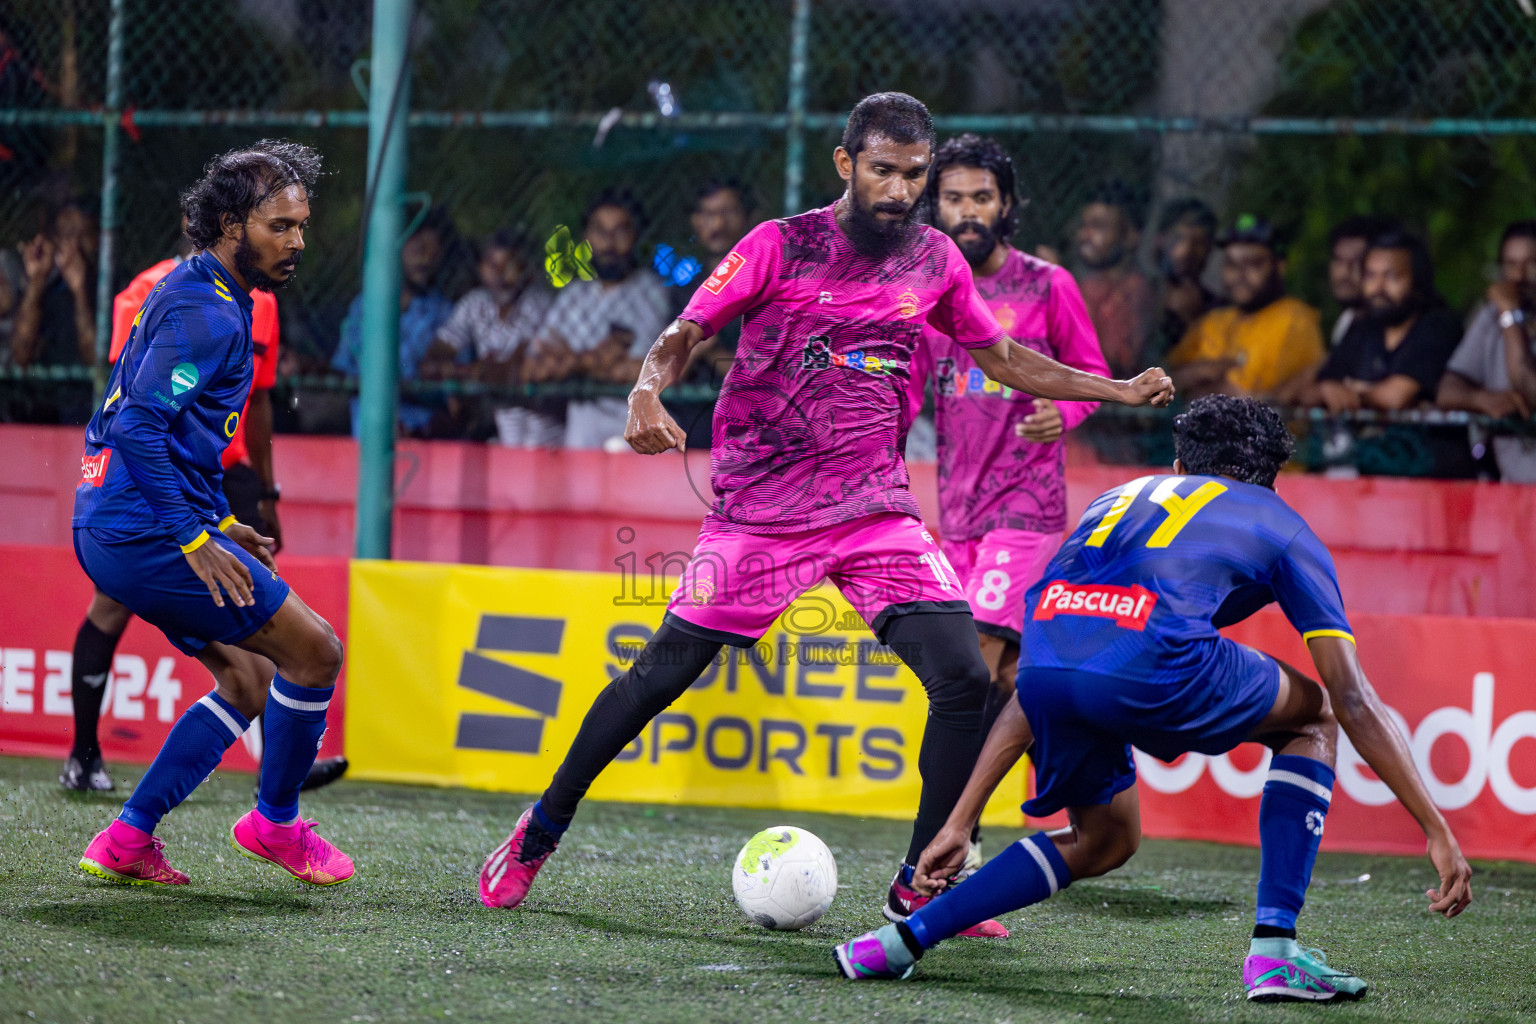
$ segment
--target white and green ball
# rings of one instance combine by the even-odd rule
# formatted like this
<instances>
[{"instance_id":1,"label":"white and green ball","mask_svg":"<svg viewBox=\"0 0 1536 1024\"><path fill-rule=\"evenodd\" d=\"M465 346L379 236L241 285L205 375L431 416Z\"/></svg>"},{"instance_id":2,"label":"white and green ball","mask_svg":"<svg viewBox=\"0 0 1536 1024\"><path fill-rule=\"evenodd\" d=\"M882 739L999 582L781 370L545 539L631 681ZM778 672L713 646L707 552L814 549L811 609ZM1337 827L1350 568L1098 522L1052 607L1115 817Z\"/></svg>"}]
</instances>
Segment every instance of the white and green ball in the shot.
<instances>
[{"instance_id":1,"label":"white and green ball","mask_svg":"<svg viewBox=\"0 0 1536 1024\"><path fill-rule=\"evenodd\" d=\"M732 873L734 894L743 914L756 923L770 930L796 930L815 922L827 912L836 894L838 884L836 863L829 849L817 836L802 828L785 825L767 829L753 836L736 857Z\"/></svg>"}]
</instances>

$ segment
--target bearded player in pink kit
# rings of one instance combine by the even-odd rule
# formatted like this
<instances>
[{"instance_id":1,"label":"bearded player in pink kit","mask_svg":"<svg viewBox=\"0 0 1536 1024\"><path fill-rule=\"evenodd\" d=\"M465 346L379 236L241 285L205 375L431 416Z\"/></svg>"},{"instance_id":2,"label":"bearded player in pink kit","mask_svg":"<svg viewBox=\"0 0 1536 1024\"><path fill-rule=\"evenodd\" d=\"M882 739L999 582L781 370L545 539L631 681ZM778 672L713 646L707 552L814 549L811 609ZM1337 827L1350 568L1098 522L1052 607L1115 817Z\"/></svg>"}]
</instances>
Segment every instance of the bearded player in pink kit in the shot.
<instances>
[{"instance_id":1,"label":"bearded player in pink kit","mask_svg":"<svg viewBox=\"0 0 1536 1024\"><path fill-rule=\"evenodd\" d=\"M932 379L936 412L941 547L963 583L992 682L983 723L983 736L1014 693L1024 596L1058 548L1067 518L1063 435L1098 408L1095 402L1056 402L1017 391L989 379L964 345L930 327L913 357L909 395L913 416L923 403L925 381ZM925 199L934 226L952 238L972 270L978 291L1012 341L1087 373L1108 377L1109 371L1079 289L1068 271L1009 246L1020 208L1012 160L995 140L967 134L946 141L933 156ZM928 901L916 891L898 885L906 914ZM979 832L964 865L971 871L981 864Z\"/></svg>"},{"instance_id":2,"label":"bearded player in pink kit","mask_svg":"<svg viewBox=\"0 0 1536 1024\"><path fill-rule=\"evenodd\" d=\"M852 112L834 160L849 189L833 206L756 226L707 278L687 307L652 346L630 398L626 440L643 455L684 447L685 433L662 407L659 394L678 379L692 351L739 315L743 317L742 341L715 408L711 468L715 500L659 629L628 670L600 692L548 789L489 857L480 873L480 899L490 907L516 907L559 842L593 780L655 717L688 689L724 645L752 647L799 594L829 578L883 641L900 654L925 687L931 706L917 762L923 785L904 874L943 824L967 782L984 737L980 728L990 678L960 582L921 522L903 461L909 361L927 323L967 348L987 375L1016 389L1055 399L1167 404L1174 389L1160 367L1129 381L1112 381L1072 369L1010 340L975 289L970 268L950 238L913 220L933 156L934 124L924 104L902 93L867 96Z\"/></svg>"}]
</instances>

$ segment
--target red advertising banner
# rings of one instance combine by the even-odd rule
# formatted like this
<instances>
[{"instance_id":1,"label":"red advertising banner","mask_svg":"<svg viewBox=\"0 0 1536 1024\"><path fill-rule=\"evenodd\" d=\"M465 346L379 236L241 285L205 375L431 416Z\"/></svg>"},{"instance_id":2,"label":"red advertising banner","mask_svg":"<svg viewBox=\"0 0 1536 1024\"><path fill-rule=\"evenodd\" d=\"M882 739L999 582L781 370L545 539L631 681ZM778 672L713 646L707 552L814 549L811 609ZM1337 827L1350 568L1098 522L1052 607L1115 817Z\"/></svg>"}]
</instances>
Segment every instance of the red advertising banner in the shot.
<instances>
[{"instance_id":1,"label":"red advertising banner","mask_svg":"<svg viewBox=\"0 0 1536 1024\"><path fill-rule=\"evenodd\" d=\"M65 757L74 732L70 678L74 638L94 591L69 548L0 544L0 748L1 755ZM103 704L100 738L108 766L117 760L147 763L154 757L176 719L193 702L212 689L213 680L201 664L177 651L155 627L136 619L131 622L118 645ZM307 604L328 620L345 641L347 618L347 560L336 558L280 558L280 571ZM339 682L320 756L343 753L344 687ZM235 743L224 758L223 768L252 771L257 767L246 744Z\"/></svg>"},{"instance_id":2,"label":"red advertising banner","mask_svg":"<svg viewBox=\"0 0 1536 1024\"><path fill-rule=\"evenodd\" d=\"M1536 647L1536 621L1446 617L1351 615L1363 668L1408 740L1418 769L1469 857L1536 861L1536 683L1527 658ZM1256 744L1245 744L1224 756L1187 755L1170 765L1136 752L1143 831L1146 835L1257 845L1260 799L1270 753ZM1336 781L1322 845L1325 850L1422 855L1423 832L1341 734ZM1267 611L1227 631L1229 635L1315 675L1303 643L1279 612Z\"/></svg>"}]
</instances>

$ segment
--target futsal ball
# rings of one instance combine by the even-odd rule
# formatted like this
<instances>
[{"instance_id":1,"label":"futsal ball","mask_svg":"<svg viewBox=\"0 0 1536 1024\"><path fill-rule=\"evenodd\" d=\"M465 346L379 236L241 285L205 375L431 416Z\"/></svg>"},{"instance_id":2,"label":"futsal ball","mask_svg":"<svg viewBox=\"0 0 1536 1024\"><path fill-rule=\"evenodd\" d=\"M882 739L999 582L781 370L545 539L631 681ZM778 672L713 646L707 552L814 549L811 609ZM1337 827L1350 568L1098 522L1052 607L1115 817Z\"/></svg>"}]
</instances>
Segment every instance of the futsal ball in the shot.
<instances>
[{"instance_id":1,"label":"futsal ball","mask_svg":"<svg viewBox=\"0 0 1536 1024\"><path fill-rule=\"evenodd\" d=\"M733 866L733 888L738 905L748 918L765 928L773 930L796 930L815 922L829 909L837 890L837 868L831 852L819 838L805 829L785 825L767 829L753 836L738 854Z\"/></svg>"}]
</instances>

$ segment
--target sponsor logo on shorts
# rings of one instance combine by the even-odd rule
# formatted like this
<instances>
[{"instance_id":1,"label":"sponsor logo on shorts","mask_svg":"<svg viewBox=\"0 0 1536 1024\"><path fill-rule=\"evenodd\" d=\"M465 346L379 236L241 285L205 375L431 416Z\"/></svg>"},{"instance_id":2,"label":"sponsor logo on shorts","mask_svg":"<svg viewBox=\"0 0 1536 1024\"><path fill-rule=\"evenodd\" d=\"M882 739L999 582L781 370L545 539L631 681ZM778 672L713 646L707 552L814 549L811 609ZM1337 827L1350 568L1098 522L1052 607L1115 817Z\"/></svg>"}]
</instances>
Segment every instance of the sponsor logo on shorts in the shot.
<instances>
[{"instance_id":1,"label":"sponsor logo on shorts","mask_svg":"<svg viewBox=\"0 0 1536 1024\"><path fill-rule=\"evenodd\" d=\"M714 271L703 283L703 287L711 293L717 295L732 279L745 263L745 258L738 252L732 250L721 262Z\"/></svg>"},{"instance_id":2,"label":"sponsor logo on shorts","mask_svg":"<svg viewBox=\"0 0 1536 1024\"><path fill-rule=\"evenodd\" d=\"M174 367L171 373L171 380L173 393L178 396L197 385L199 378L199 373L197 368L193 363L185 362Z\"/></svg>"},{"instance_id":3,"label":"sponsor logo on shorts","mask_svg":"<svg viewBox=\"0 0 1536 1024\"><path fill-rule=\"evenodd\" d=\"M1120 627L1140 631L1144 630L1157 601L1157 595L1139 585L1128 587L1100 584L1077 585L1059 580L1049 584L1040 598L1033 615L1035 621L1048 621L1060 614L1091 616L1112 619Z\"/></svg>"},{"instance_id":4,"label":"sponsor logo on shorts","mask_svg":"<svg viewBox=\"0 0 1536 1024\"><path fill-rule=\"evenodd\" d=\"M103 450L95 456L86 455L82 456L82 484L88 484L93 487L100 487L104 481L112 452L111 448Z\"/></svg>"}]
</instances>

